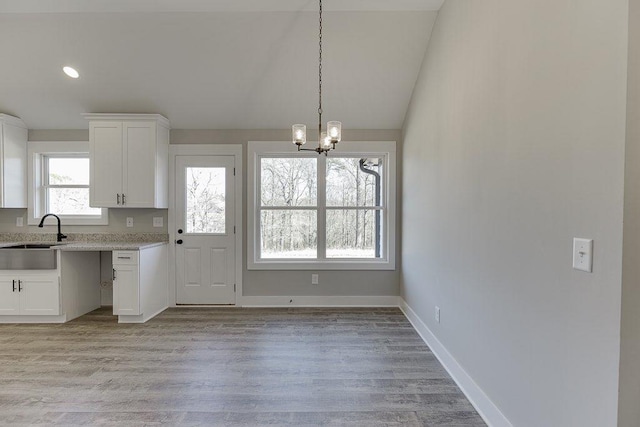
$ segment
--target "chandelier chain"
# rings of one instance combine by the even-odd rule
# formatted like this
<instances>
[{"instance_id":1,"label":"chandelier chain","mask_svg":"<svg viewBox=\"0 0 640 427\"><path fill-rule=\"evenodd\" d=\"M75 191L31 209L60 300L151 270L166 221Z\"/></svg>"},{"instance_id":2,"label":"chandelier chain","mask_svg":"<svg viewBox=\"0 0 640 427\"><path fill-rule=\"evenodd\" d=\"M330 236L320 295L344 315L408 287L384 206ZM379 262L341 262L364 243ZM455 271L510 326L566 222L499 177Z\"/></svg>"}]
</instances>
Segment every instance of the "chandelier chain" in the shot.
<instances>
[{"instance_id":1,"label":"chandelier chain","mask_svg":"<svg viewBox=\"0 0 640 427\"><path fill-rule=\"evenodd\" d=\"M322 0L319 0L319 66L318 70L319 80L319 105L318 109L319 121L319 137L321 132L322 126L322 111L323 113L322 106Z\"/></svg>"}]
</instances>

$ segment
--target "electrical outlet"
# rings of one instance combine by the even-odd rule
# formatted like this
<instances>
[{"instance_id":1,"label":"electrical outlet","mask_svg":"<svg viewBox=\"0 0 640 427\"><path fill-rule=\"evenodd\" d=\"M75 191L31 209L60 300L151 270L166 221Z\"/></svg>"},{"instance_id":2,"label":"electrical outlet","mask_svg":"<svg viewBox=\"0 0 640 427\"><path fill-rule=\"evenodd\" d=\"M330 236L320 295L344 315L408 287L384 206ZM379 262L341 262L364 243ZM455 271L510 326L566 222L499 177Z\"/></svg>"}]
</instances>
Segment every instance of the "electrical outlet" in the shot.
<instances>
[{"instance_id":1,"label":"electrical outlet","mask_svg":"<svg viewBox=\"0 0 640 427\"><path fill-rule=\"evenodd\" d=\"M153 217L153 227L163 227L163 217Z\"/></svg>"},{"instance_id":2,"label":"electrical outlet","mask_svg":"<svg viewBox=\"0 0 640 427\"><path fill-rule=\"evenodd\" d=\"M23 217L17 217L16 220L16 226L18 227L22 227L24 226Z\"/></svg>"},{"instance_id":3,"label":"electrical outlet","mask_svg":"<svg viewBox=\"0 0 640 427\"><path fill-rule=\"evenodd\" d=\"M312 274L311 277L311 284L314 285L318 285L319 281L319 275L317 274Z\"/></svg>"},{"instance_id":4,"label":"electrical outlet","mask_svg":"<svg viewBox=\"0 0 640 427\"><path fill-rule=\"evenodd\" d=\"M134 226L134 218L132 217L127 217L126 220L126 227L130 228Z\"/></svg>"},{"instance_id":5,"label":"electrical outlet","mask_svg":"<svg viewBox=\"0 0 640 427\"><path fill-rule=\"evenodd\" d=\"M435 308L435 319L437 323L440 323L440 309L437 305Z\"/></svg>"}]
</instances>

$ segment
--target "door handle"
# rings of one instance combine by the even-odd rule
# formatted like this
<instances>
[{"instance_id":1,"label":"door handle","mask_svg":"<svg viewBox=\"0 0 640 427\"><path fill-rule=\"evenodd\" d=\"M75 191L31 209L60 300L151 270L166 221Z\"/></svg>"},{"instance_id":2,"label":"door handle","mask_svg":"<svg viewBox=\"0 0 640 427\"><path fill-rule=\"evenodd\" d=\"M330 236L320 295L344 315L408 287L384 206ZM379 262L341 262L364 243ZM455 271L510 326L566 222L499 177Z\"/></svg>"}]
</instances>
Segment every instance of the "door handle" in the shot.
<instances>
[{"instance_id":1,"label":"door handle","mask_svg":"<svg viewBox=\"0 0 640 427\"><path fill-rule=\"evenodd\" d=\"M16 280L12 280L13 290L14 293L16 290Z\"/></svg>"},{"instance_id":2,"label":"door handle","mask_svg":"<svg viewBox=\"0 0 640 427\"><path fill-rule=\"evenodd\" d=\"M122 204L120 202L120 195L118 192L117 197L117 203L118 205Z\"/></svg>"},{"instance_id":3,"label":"door handle","mask_svg":"<svg viewBox=\"0 0 640 427\"><path fill-rule=\"evenodd\" d=\"M183 244L183 240L182 239L178 239L177 241L176 239L176 243L180 245Z\"/></svg>"},{"instance_id":4,"label":"door handle","mask_svg":"<svg viewBox=\"0 0 640 427\"><path fill-rule=\"evenodd\" d=\"M18 280L18 291L21 292L22 290L21 284L21 280Z\"/></svg>"}]
</instances>

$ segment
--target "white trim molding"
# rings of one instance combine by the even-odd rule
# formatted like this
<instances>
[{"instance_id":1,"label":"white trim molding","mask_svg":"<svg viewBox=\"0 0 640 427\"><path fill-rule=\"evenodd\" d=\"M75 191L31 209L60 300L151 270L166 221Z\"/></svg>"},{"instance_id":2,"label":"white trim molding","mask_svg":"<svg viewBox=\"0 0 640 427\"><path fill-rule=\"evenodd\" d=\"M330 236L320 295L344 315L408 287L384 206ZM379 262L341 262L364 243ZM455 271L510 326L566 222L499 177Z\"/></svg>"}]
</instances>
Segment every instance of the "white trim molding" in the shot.
<instances>
[{"instance_id":1,"label":"white trim molding","mask_svg":"<svg viewBox=\"0 0 640 427\"><path fill-rule=\"evenodd\" d=\"M28 186L27 225L38 225L43 214L50 213L56 213L66 225L84 225L91 226L109 224L108 208L101 208L101 215L67 215L48 211L45 199L45 190L43 186L44 177L43 166L47 156L68 156L81 155L89 160L89 141L60 141L36 142L28 141L27 146L27 178Z\"/></svg>"},{"instance_id":2,"label":"white trim molding","mask_svg":"<svg viewBox=\"0 0 640 427\"><path fill-rule=\"evenodd\" d=\"M177 307L176 263L175 242L177 238L176 227L176 202L175 198L176 170L176 156L184 155L201 156L209 155L222 156L234 156L235 168L235 224L237 224L235 242L235 251L236 265L235 269L236 285L236 306L240 306L243 289L243 244L244 240L243 231L243 148L241 144L174 144L169 146L169 199L168 222L169 244L169 307Z\"/></svg>"},{"instance_id":3,"label":"white trim molding","mask_svg":"<svg viewBox=\"0 0 640 427\"><path fill-rule=\"evenodd\" d=\"M241 300L242 307L269 307L273 308L284 307L399 307L398 296L243 296Z\"/></svg>"},{"instance_id":4,"label":"white trim molding","mask_svg":"<svg viewBox=\"0 0 640 427\"><path fill-rule=\"evenodd\" d=\"M411 324L431 350L486 423L492 427L513 427L511 423L473 379L456 360L403 298L399 297L399 306Z\"/></svg>"},{"instance_id":5,"label":"white trim molding","mask_svg":"<svg viewBox=\"0 0 640 427\"><path fill-rule=\"evenodd\" d=\"M249 141L247 159L247 270L395 270L396 234L396 141L373 141L341 142L338 150L329 152L326 157L315 153L295 151L290 142L280 141ZM260 249L260 209L272 210L277 208L311 210L317 212L317 258L306 259L287 258L261 258ZM260 207L260 162L263 157L300 158L318 159L317 180L318 185L316 206L288 207L278 206ZM325 160L333 158L342 158L379 157L383 159L382 190L381 204L377 207L351 206L338 207L334 206L327 207L325 201ZM381 239L382 254L380 258L330 258L326 256L326 214L332 209L351 209L374 209L382 212Z\"/></svg>"}]
</instances>

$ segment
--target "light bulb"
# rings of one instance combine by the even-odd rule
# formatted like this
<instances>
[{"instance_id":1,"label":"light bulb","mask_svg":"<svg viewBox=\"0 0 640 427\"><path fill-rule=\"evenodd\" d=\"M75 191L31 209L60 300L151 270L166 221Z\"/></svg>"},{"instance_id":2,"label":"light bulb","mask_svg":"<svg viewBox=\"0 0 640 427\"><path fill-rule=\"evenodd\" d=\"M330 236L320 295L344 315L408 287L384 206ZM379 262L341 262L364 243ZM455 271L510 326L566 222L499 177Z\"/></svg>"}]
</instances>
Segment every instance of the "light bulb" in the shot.
<instances>
[{"instance_id":1,"label":"light bulb","mask_svg":"<svg viewBox=\"0 0 640 427\"><path fill-rule=\"evenodd\" d=\"M328 134L331 139L331 142L334 143L341 141L341 122L337 121L329 121L327 124Z\"/></svg>"},{"instance_id":2,"label":"light bulb","mask_svg":"<svg viewBox=\"0 0 640 427\"><path fill-rule=\"evenodd\" d=\"M300 124L296 124L292 126L292 142L297 145L302 145L306 143L306 125Z\"/></svg>"},{"instance_id":3,"label":"light bulb","mask_svg":"<svg viewBox=\"0 0 640 427\"><path fill-rule=\"evenodd\" d=\"M331 147L331 143L332 141L330 137L328 136L326 132L322 132L320 136L320 142L321 140L322 147L326 149Z\"/></svg>"}]
</instances>

